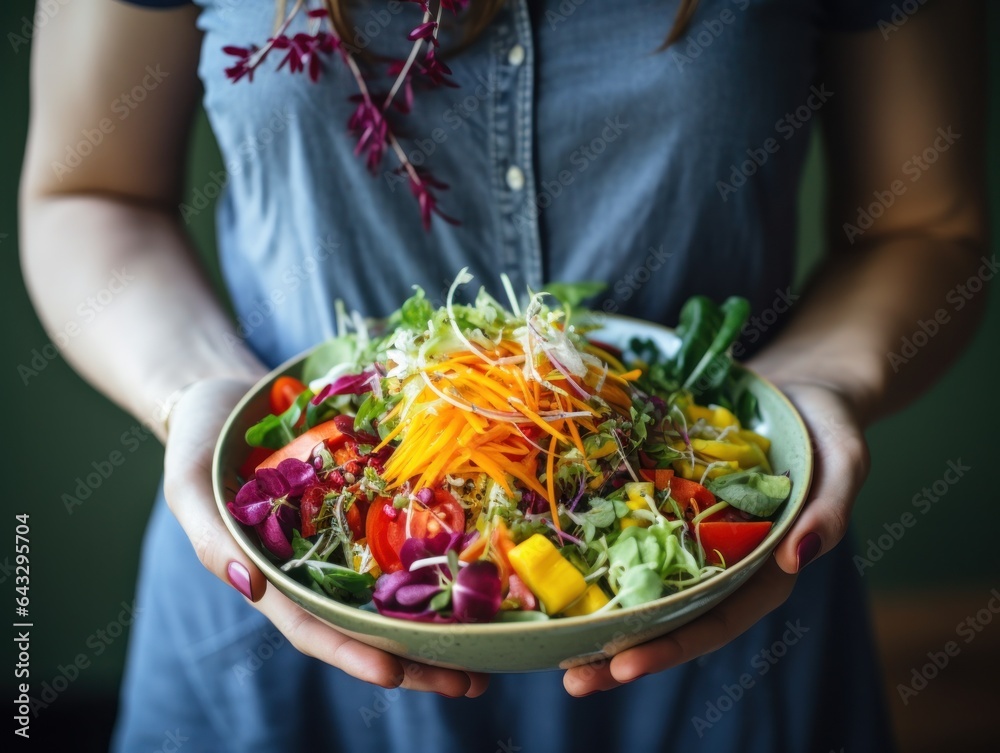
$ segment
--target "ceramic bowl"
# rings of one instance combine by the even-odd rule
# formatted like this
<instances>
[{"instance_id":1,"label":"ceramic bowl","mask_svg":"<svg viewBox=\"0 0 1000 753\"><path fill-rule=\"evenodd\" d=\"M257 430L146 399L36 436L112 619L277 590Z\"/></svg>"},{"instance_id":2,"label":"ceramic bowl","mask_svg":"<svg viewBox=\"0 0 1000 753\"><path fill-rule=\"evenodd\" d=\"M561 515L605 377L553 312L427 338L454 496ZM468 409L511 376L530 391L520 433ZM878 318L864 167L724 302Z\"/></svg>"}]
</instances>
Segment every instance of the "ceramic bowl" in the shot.
<instances>
[{"instance_id":1,"label":"ceramic bowl","mask_svg":"<svg viewBox=\"0 0 1000 753\"><path fill-rule=\"evenodd\" d=\"M223 428L214 455L213 480L218 509L230 532L273 587L316 617L361 641L397 655L433 665L485 672L522 672L564 668L604 658L682 626L712 608L739 588L766 560L788 530L805 502L812 475L812 452L808 432L794 406L770 383L740 366L737 373L758 400L761 420L751 428L772 439L770 458L775 471L788 471L792 480L792 494L777 514L771 532L756 550L736 565L700 584L645 604L589 616L482 624L429 624L381 616L370 608L346 605L309 589L284 572L260 545L253 530L236 522L225 507L238 490L237 471L249 450L243 439L246 429L268 413L269 385L281 375L299 375L306 353L283 364L263 379L238 403ZM651 338L668 355L678 347L678 339L670 329L646 322L609 315L594 338L624 347L631 337Z\"/></svg>"}]
</instances>

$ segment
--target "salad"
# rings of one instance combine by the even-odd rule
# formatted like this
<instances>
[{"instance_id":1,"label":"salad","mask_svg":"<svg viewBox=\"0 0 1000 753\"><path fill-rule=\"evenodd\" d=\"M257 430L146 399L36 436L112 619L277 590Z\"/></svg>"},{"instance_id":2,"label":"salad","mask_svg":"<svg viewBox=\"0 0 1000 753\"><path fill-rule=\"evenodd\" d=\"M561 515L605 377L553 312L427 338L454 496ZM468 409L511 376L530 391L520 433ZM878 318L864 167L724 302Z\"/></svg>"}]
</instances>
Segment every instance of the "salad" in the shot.
<instances>
[{"instance_id":1,"label":"salad","mask_svg":"<svg viewBox=\"0 0 1000 753\"><path fill-rule=\"evenodd\" d=\"M450 288L445 306L434 308L420 289L376 329L338 307L339 335L313 351L303 364L301 380L283 375L270 388L271 413L246 432L248 452L229 511L237 521L256 530L262 544L291 576L329 597L398 618L445 623L543 619L585 615L644 603L702 582L746 557L769 534L774 514L790 494L791 480L770 467L769 439L749 429L756 417L756 402L733 372L729 350L749 315L747 301L732 297L719 306L703 296L690 299L681 311L676 352L666 355L652 341L635 339L623 350L590 337L598 325L578 303L596 292L592 284L556 285L530 295L522 308L505 276L506 305L481 289L472 304L455 303L456 290L473 279L464 269Z\"/></svg>"}]
</instances>

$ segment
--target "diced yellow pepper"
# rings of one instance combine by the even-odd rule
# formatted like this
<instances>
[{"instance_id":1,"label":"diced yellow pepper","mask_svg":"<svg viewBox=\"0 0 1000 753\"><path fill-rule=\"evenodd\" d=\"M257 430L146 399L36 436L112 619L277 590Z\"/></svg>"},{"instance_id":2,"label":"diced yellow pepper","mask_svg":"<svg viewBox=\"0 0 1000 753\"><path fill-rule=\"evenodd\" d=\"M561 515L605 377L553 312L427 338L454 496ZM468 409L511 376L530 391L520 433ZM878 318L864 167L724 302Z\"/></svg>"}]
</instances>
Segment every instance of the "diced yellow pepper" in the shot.
<instances>
[{"instance_id":1,"label":"diced yellow pepper","mask_svg":"<svg viewBox=\"0 0 1000 753\"><path fill-rule=\"evenodd\" d=\"M548 615L557 614L579 598L587 590L587 584L579 570L563 557L557 548L542 534L535 534L509 551L508 558L513 569L518 576L537 597Z\"/></svg>"},{"instance_id":2,"label":"diced yellow pepper","mask_svg":"<svg viewBox=\"0 0 1000 753\"><path fill-rule=\"evenodd\" d=\"M628 500L638 500L644 504L647 496L652 497L654 493L654 484L651 482L629 482L624 485L625 493Z\"/></svg>"},{"instance_id":3,"label":"diced yellow pepper","mask_svg":"<svg viewBox=\"0 0 1000 753\"><path fill-rule=\"evenodd\" d=\"M628 516L619 520L622 529L635 526L644 527L651 525L651 521L644 519ZM626 503L630 510L635 510L648 509L648 505L643 497L642 498L629 499Z\"/></svg>"},{"instance_id":4,"label":"diced yellow pepper","mask_svg":"<svg viewBox=\"0 0 1000 753\"><path fill-rule=\"evenodd\" d=\"M608 603L609 599L597 583L592 583L587 589L584 594L563 611L564 616L581 616L593 613Z\"/></svg>"}]
</instances>

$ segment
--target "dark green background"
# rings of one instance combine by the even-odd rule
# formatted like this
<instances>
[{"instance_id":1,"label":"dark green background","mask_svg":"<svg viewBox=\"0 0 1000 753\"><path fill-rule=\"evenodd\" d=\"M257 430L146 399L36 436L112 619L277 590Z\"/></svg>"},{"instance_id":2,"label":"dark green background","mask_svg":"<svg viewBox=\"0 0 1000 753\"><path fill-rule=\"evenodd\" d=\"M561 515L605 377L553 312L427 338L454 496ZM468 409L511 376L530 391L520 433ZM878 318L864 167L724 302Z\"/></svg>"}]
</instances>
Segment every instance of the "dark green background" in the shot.
<instances>
[{"instance_id":1,"label":"dark green background","mask_svg":"<svg viewBox=\"0 0 1000 753\"><path fill-rule=\"evenodd\" d=\"M31 307L22 282L17 253L16 189L27 125L28 45L14 49L9 33L17 34L33 8L28 0L8 0L0 6L0 49L3 114L0 126L0 295L5 326L2 369L4 469L0 556L13 560L14 513L31 512L31 616L34 622L32 679L36 688L82 652L92 662L45 714L60 715L114 697L123 662L126 639L119 638L97 657L95 636L119 615L122 602L131 603L141 536L161 470L162 449L152 437L131 453L120 438L136 424L78 378L58 357L25 385L16 368L49 342ZM881 528L912 508L911 497L941 477L949 460L960 460L973 469L883 557L865 576L877 591L934 587L983 587L984 594L997 583L998 496L992 483L998 452L997 345L1000 328L1000 301L993 297L986 322L964 357L932 391L903 413L879 424L870 433L874 470L857 506L857 530L862 540L879 535ZM801 238L804 266L822 250L819 222L822 167L814 144L802 195ZM60 497L117 449L127 460L79 507L68 514ZM203 117L193 143L189 185L203 186L221 165ZM212 212L202 212L190 227L208 259L212 258ZM995 46L991 52L993 132L998 122L1000 56ZM0 569L0 601L13 600L13 577ZM998 138L993 138L987 158L992 176L1000 172ZM1000 13L993 7L989 34L1000 39ZM993 186L992 217L1000 221L1000 204ZM12 673L3 668L4 689L12 688Z\"/></svg>"}]
</instances>

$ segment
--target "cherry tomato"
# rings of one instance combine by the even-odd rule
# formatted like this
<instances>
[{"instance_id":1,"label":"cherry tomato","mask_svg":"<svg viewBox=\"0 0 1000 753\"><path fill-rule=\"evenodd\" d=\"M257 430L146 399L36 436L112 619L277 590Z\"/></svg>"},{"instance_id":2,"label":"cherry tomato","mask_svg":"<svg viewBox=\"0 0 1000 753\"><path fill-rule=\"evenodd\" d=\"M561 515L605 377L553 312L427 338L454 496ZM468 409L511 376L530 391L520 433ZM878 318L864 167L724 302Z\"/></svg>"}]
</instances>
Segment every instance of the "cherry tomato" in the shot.
<instances>
[{"instance_id":1,"label":"cherry tomato","mask_svg":"<svg viewBox=\"0 0 1000 753\"><path fill-rule=\"evenodd\" d=\"M281 376L272 385L270 393L270 402L271 412L276 415L284 412L293 404L300 394L306 390L306 385L294 377L286 376Z\"/></svg>"},{"instance_id":2,"label":"cherry tomato","mask_svg":"<svg viewBox=\"0 0 1000 753\"><path fill-rule=\"evenodd\" d=\"M719 555L721 555L726 567L730 567L747 556L760 544L770 531L772 523L767 521L749 522L703 522L698 525L698 534L708 562L717 565L722 564Z\"/></svg>"}]
</instances>

